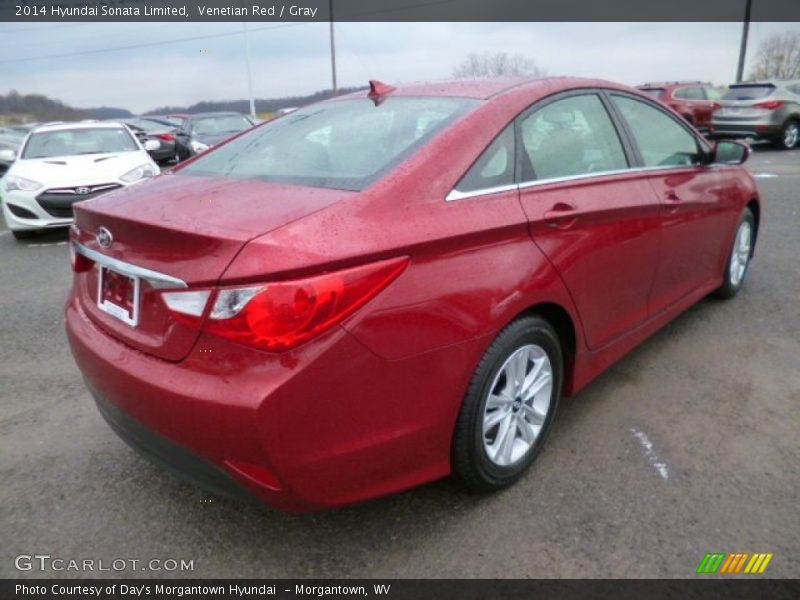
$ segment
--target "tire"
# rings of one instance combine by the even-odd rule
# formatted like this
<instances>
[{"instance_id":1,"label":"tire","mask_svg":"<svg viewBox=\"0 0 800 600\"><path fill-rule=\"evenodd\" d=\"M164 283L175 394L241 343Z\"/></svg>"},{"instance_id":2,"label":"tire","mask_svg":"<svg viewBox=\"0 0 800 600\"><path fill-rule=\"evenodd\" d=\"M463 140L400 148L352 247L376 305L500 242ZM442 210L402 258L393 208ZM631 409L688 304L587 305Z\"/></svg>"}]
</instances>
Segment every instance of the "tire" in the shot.
<instances>
[{"instance_id":1,"label":"tire","mask_svg":"<svg viewBox=\"0 0 800 600\"><path fill-rule=\"evenodd\" d=\"M735 296L743 287L753 250L753 245L755 238L755 220L751 211L748 207L743 213L738 223L724 272L724 284L714 293L717 297L725 299ZM742 237L746 237L746 242Z\"/></svg>"},{"instance_id":2,"label":"tire","mask_svg":"<svg viewBox=\"0 0 800 600\"><path fill-rule=\"evenodd\" d=\"M548 322L536 316L529 316L515 320L501 332L488 349L478 365L465 395L457 422L452 446L451 461L454 474L468 488L475 491L495 491L509 486L518 480L539 455L554 418L561 392L563 375L563 355L557 334ZM516 367L524 366L526 377L521 377L522 381L532 376L527 392L533 395L524 399L526 389L510 384Z\"/></svg>"},{"instance_id":3,"label":"tire","mask_svg":"<svg viewBox=\"0 0 800 600\"><path fill-rule=\"evenodd\" d=\"M16 240L24 240L29 239L35 236L38 232L35 230L12 230L11 232L13 236Z\"/></svg>"},{"instance_id":4,"label":"tire","mask_svg":"<svg viewBox=\"0 0 800 600\"><path fill-rule=\"evenodd\" d=\"M800 122L794 120L790 120L786 122L781 130L780 136L775 142L778 147L785 150L789 150L798 147L800 144Z\"/></svg>"}]
</instances>

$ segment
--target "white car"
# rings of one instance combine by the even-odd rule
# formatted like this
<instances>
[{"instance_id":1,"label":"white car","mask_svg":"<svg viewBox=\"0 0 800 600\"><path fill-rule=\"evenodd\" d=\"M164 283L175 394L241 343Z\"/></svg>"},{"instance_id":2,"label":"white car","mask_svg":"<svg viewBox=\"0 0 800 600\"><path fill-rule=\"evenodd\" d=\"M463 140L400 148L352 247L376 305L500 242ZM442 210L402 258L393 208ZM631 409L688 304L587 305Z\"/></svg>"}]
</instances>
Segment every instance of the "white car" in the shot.
<instances>
[{"instance_id":1,"label":"white car","mask_svg":"<svg viewBox=\"0 0 800 600\"><path fill-rule=\"evenodd\" d=\"M88 199L113 190L140 182L159 174L159 169L148 153L148 142L143 145L125 126L115 123L60 123L37 127L27 136L20 149L18 157L11 149L0 150L0 160L14 161L0 182L0 195L5 222L16 239L24 238L39 230L70 225L73 219L72 205L76 202Z\"/></svg>"}]
</instances>

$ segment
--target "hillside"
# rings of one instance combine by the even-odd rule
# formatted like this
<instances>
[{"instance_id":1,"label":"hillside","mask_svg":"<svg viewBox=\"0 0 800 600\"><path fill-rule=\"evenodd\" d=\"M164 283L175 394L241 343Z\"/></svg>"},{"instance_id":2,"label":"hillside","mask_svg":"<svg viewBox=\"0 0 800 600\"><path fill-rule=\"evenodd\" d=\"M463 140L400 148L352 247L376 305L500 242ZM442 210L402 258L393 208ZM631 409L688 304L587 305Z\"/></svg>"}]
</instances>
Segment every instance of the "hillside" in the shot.
<instances>
[{"instance_id":1,"label":"hillside","mask_svg":"<svg viewBox=\"0 0 800 600\"><path fill-rule=\"evenodd\" d=\"M33 94L23 95L12 89L7 95L0 95L0 119L9 124L34 121L73 120L87 118L84 113L61 102L43 95Z\"/></svg>"},{"instance_id":2,"label":"hillside","mask_svg":"<svg viewBox=\"0 0 800 600\"><path fill-rule=\"evenodd\" d=\"M128 109L116 107L74 108L58 100L37 94L22 94L12 89L7 95L0 94L0 125L30 122L40 122L64 120L69 121L88 119L111 119L134 116ZM241 99L225 101L202 101L189 106L164 106L148 111L142 114L194 113L220 111L234 111L249 114L249 101ZM329 89L302 96L290 96L278 98L256 99L256 113L273 113L281 108L301 106L332 97L332 93ZM343 94L365 89L360 87L341 88L338 93Z\"/></svg>"},{"instance_id":3,"label":"hillside","mask_svg":"<svg viewBox=\"0 0 800 600\"><path fill-rule=\"evenodd\" d=\"M73 108L58 100L39 94L21 94L15 90L11 90L7 95L0 94L0 124L10 124L31 122L64 121L70 121L86 119L102 119L128 117L133 115L129 110L113 107L83 108Z\"/></svg>"},{"instance_id":4,"label":"hillside","mask_svg":"<svg viewBox=\"0 0 800 600\"><path fill-rule=\"evenodd\" d=\"M232 111L244 113L250 113L249 100L241 99L240 100L218 101L202 101L189 106L165 106L150 110L143 114L163 114L186 113L191 114L204 112L225 111ZM332 90L326 89L307 95L265 99L261 98L255 100L256 113L271 113L285 107L298 107L332 97ZM354 87L350 88L341 88L338 94L345 94L364 89L363 87Z\"/></svg>"}]
</instances>

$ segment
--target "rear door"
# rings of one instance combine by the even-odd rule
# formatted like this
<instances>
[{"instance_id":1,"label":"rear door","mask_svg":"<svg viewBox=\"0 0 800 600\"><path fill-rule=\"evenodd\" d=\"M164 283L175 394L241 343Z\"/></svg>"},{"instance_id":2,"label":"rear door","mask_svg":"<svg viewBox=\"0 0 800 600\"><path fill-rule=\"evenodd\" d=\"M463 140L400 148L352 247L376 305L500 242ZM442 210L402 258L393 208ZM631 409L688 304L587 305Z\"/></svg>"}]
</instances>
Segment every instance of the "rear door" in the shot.
<instances>
[{"instance_id":1,"label":"rear door","mask_svg":"<svg viewBox=\"0 0 800 600\"><path fill-rule=\"evenodd\" d=\"M643 322L648 317L648 297L659 259L659 204L645 175L631 170L632 150L615 126L609 113L607 101L599 91L582 90L555 96L532 107L517 118L520 164L520 198L528 219L532 237L561 275L577 307L589 348L605 346Z\"/></svg>"},{"instance_id":2,"label":"rear door","mask_svg":"<svg viewBox=\"0 0 800 600\"><path fill-rule=\"evenodd\" d=\"M718 165L707 165L704 155L711 150L682 121L653 103L640 97L614 92L609 95L634 143L638 161L647 177L661 205L661 258L650 299L651 313L657 313L721 275L721 257L736 219L738 194L735 188L735 179L726 176L726 169Z\"/></svg>"}]
</instances>

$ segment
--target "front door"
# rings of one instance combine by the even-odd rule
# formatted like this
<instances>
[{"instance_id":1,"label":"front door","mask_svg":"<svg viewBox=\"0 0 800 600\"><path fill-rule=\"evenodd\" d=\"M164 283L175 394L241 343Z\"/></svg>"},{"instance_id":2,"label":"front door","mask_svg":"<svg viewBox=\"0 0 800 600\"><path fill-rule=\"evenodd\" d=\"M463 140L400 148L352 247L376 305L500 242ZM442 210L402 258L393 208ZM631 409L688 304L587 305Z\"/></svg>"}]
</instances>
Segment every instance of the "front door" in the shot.
<instances>
[{"instance_id":1,"label":"front door","mask_svg":"<svg viewBox=\"0 0 800 600\"><path fill-rule=\"evenodd\" d=\"M702 143L678 120L657 106L638 98L620 94L612 94L611 98L631 132L652 187L661 205L661 257L650 300L651 313L657 313L709 283L721 274L720 261L727 237L735 224L737 195L730 190L731 179L725 177L724 168L706 164Z\"/></svg>"},{"instance_id":2,"label":"front door","mask_svg":"<svg viewBox=\"0 0 800 600\"><path fill-rule=\"evenodd\" d=\"M521 146L521 174L520 196L533 239L559 272L577 307L588 345L593 349L604 347L648 318L648 297L659 259L659 203L644 173L629 169L630 157L599 93L581 91L535 106L518 118L518 136Z\"/></svg>"}]
</instances>

